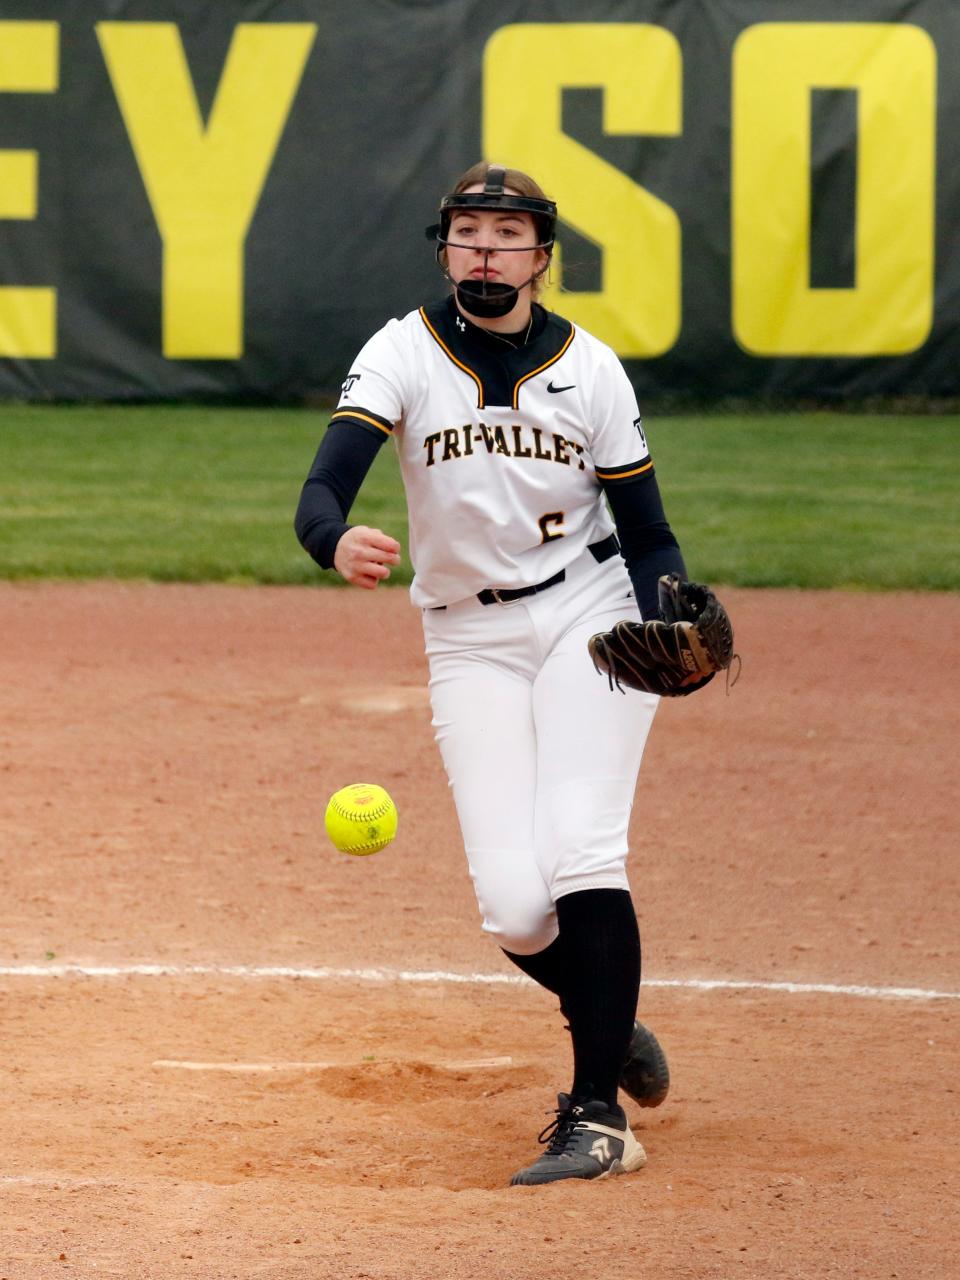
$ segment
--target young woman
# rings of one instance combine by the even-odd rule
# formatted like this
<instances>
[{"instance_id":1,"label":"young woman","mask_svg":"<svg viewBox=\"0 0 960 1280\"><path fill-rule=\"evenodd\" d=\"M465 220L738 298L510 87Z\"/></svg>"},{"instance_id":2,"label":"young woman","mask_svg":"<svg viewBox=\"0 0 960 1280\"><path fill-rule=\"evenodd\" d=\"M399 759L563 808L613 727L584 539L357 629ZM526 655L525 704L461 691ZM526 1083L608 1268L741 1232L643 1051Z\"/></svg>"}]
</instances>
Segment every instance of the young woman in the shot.
<instances>
[{"instance_id":1,"label":"young woman","mask_svg":"<svg viewBox=\"0 0 960 1280\"><path fill-rule=\"evenodd\" d=\"M512 1182L538 1183L632 1171L646 1162L618 1101L618 1086L647 1107L663 1101L669 1084L666 1062L654 1035L635 1020L640 978L640 939L625 869L628 824L641 758L658 700L652 695L611 691L593 670L587 639L624 618L658 617L657 581L665 572L687 576L677 543L666 521L633 390L613 350L535 301L553 246L557 208L527 174L480 162L465 173L440 205L440 223L427 231L452 290L446 298L388 323L365 344L343 385L343 394L305 484L296 518L297 536L316 561L354 585L373 590L400 561L401 545L386 531L346 523L352 503L380 445L391 436L398 449L409 510L412 602L422 610L435 732L455 801L484 927L516 965L557 996L572 1037L574 1062L571 1091L559 1095L556 1121L540 1136L546 1151Z\"/></svg>"}]
</instances>

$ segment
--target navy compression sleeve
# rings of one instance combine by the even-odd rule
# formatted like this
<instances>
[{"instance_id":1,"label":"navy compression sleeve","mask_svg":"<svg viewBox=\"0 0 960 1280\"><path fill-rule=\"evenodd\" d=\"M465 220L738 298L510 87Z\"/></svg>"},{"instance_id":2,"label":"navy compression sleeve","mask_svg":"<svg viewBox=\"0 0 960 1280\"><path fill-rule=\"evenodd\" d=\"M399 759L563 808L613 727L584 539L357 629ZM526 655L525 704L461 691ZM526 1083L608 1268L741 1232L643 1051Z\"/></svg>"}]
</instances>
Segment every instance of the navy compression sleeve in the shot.
<instances>
[{"instance_id":1,"label":"navy compression sleeve","mask_svg":"<svg viewBox=\"0 0 960 1280\"><path fill-rule=\"evenodd\" d=\"M327 570L333 567L335 550L341 536L350 527L346 522L351 507L385 437L383 433L370 429L358 422L339 420L330 425L320 444L313 464L302 489L294 525L300 543L316 562Z\"/></svg>"},{"instance_id":2,"label":"navy compression sleeve","mask_svg":"<svg viewBox=\"0 0 960 1280\"><path fill-rule=\"evenodd\" d=\"M659 618L657 583L662 574L677 573L686 579L686 570L678 543L667 521L655 476L652 471L630 481L603 485L615 521L622 552L643 618L649 620Z\"/></svg>"}]
</instances>

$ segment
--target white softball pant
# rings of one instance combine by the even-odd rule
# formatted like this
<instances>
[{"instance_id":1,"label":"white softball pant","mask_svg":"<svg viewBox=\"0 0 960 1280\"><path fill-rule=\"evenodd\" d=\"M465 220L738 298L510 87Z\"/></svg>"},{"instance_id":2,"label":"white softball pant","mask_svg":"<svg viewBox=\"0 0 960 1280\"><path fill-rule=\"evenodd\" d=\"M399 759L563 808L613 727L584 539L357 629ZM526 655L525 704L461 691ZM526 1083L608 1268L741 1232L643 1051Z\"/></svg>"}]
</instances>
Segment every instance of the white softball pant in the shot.
<instances>
[{"instance_id":1,"label":"white softball pant","mask_svg":"<svg viewBox=\"0 0 960 1280\"><path fill-rule=\"evenodd\" d=\"M475 597L423 615L434 729L453 794L485 930L507 951L532 955L549 945L558 934L554 901L568 893L593 888L626 889L627 828L644 746L658 703L656 696L613 690L595 670L587 650L588 637L622 619L640 617L620 555L599 564L588 551L567 570L565 581L539 593L508 604L482 604Z\"/></svg>"}]
</instances>

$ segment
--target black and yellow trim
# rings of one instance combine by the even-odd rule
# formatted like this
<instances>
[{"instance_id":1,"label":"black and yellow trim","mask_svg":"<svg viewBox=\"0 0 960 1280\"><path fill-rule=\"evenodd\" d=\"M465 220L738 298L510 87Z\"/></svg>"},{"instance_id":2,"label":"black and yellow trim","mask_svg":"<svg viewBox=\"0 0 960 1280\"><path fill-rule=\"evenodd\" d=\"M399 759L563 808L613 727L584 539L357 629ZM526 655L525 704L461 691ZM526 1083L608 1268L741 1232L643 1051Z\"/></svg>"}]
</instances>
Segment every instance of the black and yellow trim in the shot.
<instances>
[{"instance_id":1,"label":"black and yellow trim","mask_svg":"<svg viewBox=\"0 0 960 1280\"><path fill-rule=\"evenodd\" d=\"M519 408L519 394L521 386L526 382L541 373L554 364L562 357L569 347L573 340L576 332L575 327L571 324L569 333L561 348L550 358L531 371L523 375L516 383L514 387L511 406L514 410Z\"/></svg>"},{"instance_id":2,"label":"black and yellow trim","mask_svg":"<svg viewBox=\"0 0 960 1280\"><path fill-rule=\"evenodd\" d=\"M654 465L652 458L648 457L616 468L596 468L596 475L598 480L605 484L616 483L633 479L653 471Z\"/></svg>"},{"instance_id":3,"label":"black and yellow trim","mask_svg":"<svg viewBox=\"0 0 960 1280\"><path fill-rule=\"evenodd\" d=\"M354 421L360 424L366 424L375 428L388 436L392 436L395 427L385 419L367 410L342 409L335 412L331 417L331 423L335 421Z\"/></svg>"},{"instance_id":4,"label":"black and yellow trim","mask_svg":"<svg viewBox=\"0 0 960 1280\"><path fill-rule=\"evenodd\" d=\"M519 393L524 384L556 363L569 348L576 332L569 321L534 304L530 339L522 346L512 347L462 317L451 297L419 309L419 316L432 338L455 367L468 376L476 388L478 408L519 408Z\"/></svg>"},{"instance_id":5,"label":"black and yellow trim","mask_svg":"<svg viewBox=\"0 0 960 1280\"><path fill-rule=\"evenodd\" d=\"M460 360L443 340L427 315L425 307L421 307L419 311L423 322L434 339L447 356L455 365L472 378L477 387L478 399L477 407L481 409L485 407L485 399L483 383L475 371Z\"/></svg>"}]
</instances>

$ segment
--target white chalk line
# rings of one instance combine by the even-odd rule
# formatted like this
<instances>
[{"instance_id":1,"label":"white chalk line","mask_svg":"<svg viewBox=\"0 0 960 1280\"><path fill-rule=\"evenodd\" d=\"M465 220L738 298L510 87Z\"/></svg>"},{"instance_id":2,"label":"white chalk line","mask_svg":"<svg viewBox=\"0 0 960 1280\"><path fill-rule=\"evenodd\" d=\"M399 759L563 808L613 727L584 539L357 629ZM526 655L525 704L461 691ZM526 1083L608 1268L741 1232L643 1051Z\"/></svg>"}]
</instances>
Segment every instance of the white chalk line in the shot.
<instances>
[{"instance_id":1,"label":"white chalk line","mask_svg":"<svg viewBox=\"0 0 960 1280\"><path fill-rule=\"evenodd\" d=\"M199 1072L204 1071L245 1074L284 1072L305 1072L349 1069L355 1067L367 1068L386 1065L393 1068L407 1064L458 1072L510 1067L515 1064L513 1058L509 1056L481 1058L426 1061L422 1059L401 1059L376 1057L348 1062L316 1061L237 1062L157 1059L150 1065L156 1069L173 1069Z\"/></svg>"},{"instance_id":2,"label":"white chalk line","mask_svg":"<svg viewBox=\"0 0 960 1280\"><path fill-rule=\"evenodd\" d=\"M0 1184L8 1185L47 1186L54 1188L67 1187L75 1188L80 1187L94 1187L119 1186L116 1179L102 1179L72 1176L68 1174L46 1173L35 1174L0 1175Z\"/></svg>"},{"instance_id":3,"label":"white chalk line","mask_svg":"<svg viewBox=\"0 0 960 1280\"><path fill-rule=\"evenodd\" d=\"M386 983L390 982L487 986L535 986L532 980L523 975L492 973L463 973L435 970L406 970L387 967L360 968L225 965L123 964L42 964L0 966L0 978L40 978L207 977L252 980L356 981ZM852 998L903 1001L960 1001L960 991L904 987L780 981L679 978L648 978L642 984L647 988L670 988L702 992L721 991L762 991L782 994L839 996Z\"/></svg>"}]
</instances>

